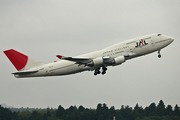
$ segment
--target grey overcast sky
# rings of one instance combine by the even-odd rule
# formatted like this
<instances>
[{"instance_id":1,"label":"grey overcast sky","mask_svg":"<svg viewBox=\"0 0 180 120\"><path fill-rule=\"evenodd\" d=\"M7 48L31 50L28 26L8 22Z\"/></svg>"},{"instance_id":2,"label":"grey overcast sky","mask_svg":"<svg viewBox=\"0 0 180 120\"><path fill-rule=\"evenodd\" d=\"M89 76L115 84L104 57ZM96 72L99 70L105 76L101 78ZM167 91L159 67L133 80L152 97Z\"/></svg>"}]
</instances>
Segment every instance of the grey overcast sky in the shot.
<instances>
[{"instance_id":1,"label":"grey overcast sky","mask_svg":"<svg viewBox=\"0 0 180 120\"><path fill-rule=\"evenodd\" d=\"M15 107L34 107L43 108L50 107L57 108L59 104L66 108L75 105L77 106L82 105L88 108L96 108L98 103L106 103L108 107L115 106L116 109L119 109L121 105L128 105L134 107L136 103L144 107L149 106L153 101L157 104L162 99L166 105L171 104L174 108L175 104L180 105L180 46L180 1L178 0L90 0L18 0L14 1L0 0L0 48L1 52L0 57L1 60L0 65L0 103L14 106ZM67 76L32 78L26 78L16 79L11 73L17 71L3 53L3 51L12 48L17 50L39 61L46 63L57 61L56 54L71 56L75 56L101 49L126 40L152 33L161 33L172 37L176 40L161 51L162 57L160 60L157 56L157 52L141 57L126 61L124 64L114 67L109 67L106 75L93 76L93 72L85 72Z\"/></svg>"}]
</instances>

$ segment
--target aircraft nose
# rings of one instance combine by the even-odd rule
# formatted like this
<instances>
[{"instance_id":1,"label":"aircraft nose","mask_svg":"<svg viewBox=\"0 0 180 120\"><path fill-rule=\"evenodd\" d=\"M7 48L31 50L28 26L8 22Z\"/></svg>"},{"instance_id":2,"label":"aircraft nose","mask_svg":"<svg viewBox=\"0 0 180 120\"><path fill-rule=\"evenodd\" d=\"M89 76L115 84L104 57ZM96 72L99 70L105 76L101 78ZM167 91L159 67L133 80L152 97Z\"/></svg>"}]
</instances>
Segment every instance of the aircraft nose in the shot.
<instances>
[{"instance_id":1,"label":"aircraft nose","mask_svg":"<svg viewBox=\"0 0 180 120\"><path fill-rule=\"evenodd\" d=\"M174 40L174 38L169 36L165 36L166 38L167 40L168 38L169 44L173 42Z\"/></svg>"},{"instance_id":2,"label":"aircraft nose","mask_svg":"<svg viewBox=\"0 0 180 120\"><path fill-rule=\"evenodd\" d=\"M172 38L172 43L174 40L174 38Z\"/></svg>"},{"instance_id":3,"label":"aircraft nose","mask_svg":"<svg viewBox=\"0 0 180 120\"><path fill-rule=\"evenodd\" d=\"M171 44L174 40L174 38L170 37L171 41Z\"/></svg>"}]
</instances>

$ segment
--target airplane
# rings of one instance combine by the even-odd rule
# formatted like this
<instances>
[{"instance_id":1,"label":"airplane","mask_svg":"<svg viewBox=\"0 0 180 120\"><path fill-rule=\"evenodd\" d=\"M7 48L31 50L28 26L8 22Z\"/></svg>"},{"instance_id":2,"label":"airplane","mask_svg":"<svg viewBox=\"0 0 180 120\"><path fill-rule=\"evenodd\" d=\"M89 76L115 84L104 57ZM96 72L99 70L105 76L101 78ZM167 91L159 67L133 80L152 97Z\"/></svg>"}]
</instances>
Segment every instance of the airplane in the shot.
<instances>
[{"instance_id":1,"label":"airplane","mask_svg":"<svg viewBox=\"0 0 180 120\"><path fill-rule=\"evenodd\" d=\"M155 33L148 35L128 40L94 52L89 53L74 57L68 57L60 55L55 55L61 60L46 64L45 64L35 60L31 58L26 55L19 52L13 49L11 49L3 51L8 58L15 67L16 68L18 72L11 73L17 78L32 77L54 76L68 75L77 73L85 71L94 71L94 75L100 74L100 72L103 76L106 72L108 66L116 66L121 64L128 60L158 51L158 55L159 59L161 57L160 50L172 43L174 40L173 38L159 33Z\"/></svg>"}]
</instances>

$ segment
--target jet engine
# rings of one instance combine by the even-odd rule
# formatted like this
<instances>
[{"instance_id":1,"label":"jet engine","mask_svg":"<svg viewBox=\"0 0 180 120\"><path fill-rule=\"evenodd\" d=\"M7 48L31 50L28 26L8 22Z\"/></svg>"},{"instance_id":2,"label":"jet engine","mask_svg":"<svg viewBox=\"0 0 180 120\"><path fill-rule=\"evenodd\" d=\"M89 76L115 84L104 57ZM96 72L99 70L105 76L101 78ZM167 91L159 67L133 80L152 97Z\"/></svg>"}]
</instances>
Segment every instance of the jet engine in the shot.
<instances>
[{"instance_id":1,"label":"jet engine","mask_svg":"<svg viewBox=\"0 0 180 120\"><path fill-rule=\"evenodd\" d=\"M103 58L101 57L97 57L99 58L94 58L91 62L86 65L90 66L97 66L103 64Z\"/></svg>"},{"instance_id":2,"label":"jet engine","mask_svg":"<svg viewBox=\"0 0 180 120\"><path fill-rule=\"evenodd\" d=\"M115 58L111 61L111 65L114 66L121 64L125 62L125 57L124 56L120 56Z\"/></svg>"}]
</instances>

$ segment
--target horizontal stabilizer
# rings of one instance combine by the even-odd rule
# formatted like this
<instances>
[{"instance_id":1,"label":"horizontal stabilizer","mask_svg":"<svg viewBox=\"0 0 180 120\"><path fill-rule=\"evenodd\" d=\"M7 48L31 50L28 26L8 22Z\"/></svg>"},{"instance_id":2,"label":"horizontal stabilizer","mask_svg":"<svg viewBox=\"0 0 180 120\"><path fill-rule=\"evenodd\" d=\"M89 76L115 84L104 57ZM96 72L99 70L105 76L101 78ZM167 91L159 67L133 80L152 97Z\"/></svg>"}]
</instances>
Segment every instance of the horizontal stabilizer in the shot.
<instances>
[{"instance_id":1,"label":"horizontal stabilizer","mask_svg":"<svg viewBox=\"0 0 180 120\"><path fill-rule=\"evenodd\" d=\"M25 71L12 73L12 74L17 75L29 74L38 72L38 70L34 71Z\"/></svg>"}]
</instances>

